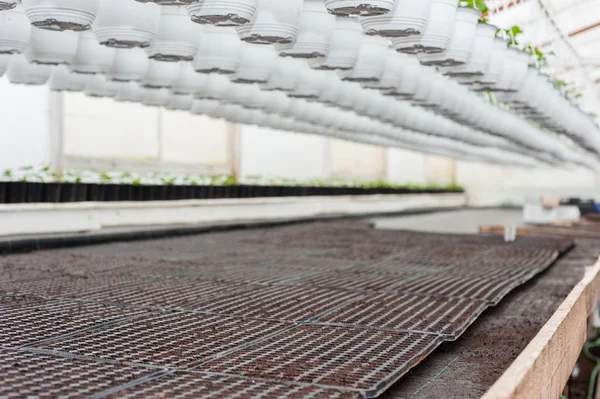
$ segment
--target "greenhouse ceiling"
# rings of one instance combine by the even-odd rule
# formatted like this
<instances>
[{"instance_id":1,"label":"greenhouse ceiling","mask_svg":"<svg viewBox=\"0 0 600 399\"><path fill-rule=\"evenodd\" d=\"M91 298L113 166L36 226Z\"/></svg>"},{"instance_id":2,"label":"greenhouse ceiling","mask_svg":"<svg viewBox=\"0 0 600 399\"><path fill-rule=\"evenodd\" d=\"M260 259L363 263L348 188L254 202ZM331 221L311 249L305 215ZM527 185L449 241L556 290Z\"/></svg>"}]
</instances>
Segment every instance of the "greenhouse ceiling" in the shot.
<instances>
[{"instance_id":1,"label":"greenhouse ceiling","mask_svg":"<svg viewBox=\"0 0 600 399\"><path fill-rule=\"evenodd\" d=\"M549 58L548 74L567 83L575 93L580 93L581 97L575 100L584 111L594 114L596 121L600 116L600 0L488 0L490 23L505 28L516 25L523 29L522 41L548 52L552 51L556 55Z\"/></svg>"},{"instance_id":2,"label":"greenhouse ceiling","mask_svg":"<svg viewBox=\"0 0 600 399\"><path fill-rule=\"evenodd\" d=\"M534 0L521 1L477 0L81 0L0 0L0 72L13 84L48 85L52 91L77 91L93 97L106 97L219 118L238 123L339 138L385 146L392 146L462 159L523 166L576 165L599 169L600 131L589 113L600 108L591 41L573 42L595 30L584 28L564 1ZM577 2L577 14L589 15L581 4L593 9L592 2Z\"/></svg>"}]
</instances>

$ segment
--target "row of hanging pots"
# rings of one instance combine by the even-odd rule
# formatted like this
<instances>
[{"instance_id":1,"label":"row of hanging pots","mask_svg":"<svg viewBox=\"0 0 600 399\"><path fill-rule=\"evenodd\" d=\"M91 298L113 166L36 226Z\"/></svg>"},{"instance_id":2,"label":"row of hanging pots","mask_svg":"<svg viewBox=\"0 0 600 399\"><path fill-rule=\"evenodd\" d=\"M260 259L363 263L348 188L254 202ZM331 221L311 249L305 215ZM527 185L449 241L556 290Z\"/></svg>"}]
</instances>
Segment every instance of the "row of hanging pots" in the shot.
<instances>
[{"instance_id":1,"label":"row of hanging pots","mask_svg":"<svg viewBox=\"0 0 600 399\"><path fill-rule=\"evenodd\" d=\"M450 138L513 149L515 143L540 149L562 160L569 157L562 147L540 132L530 135L515 135L515 127L522 123L498 116L494 119L479 111L485 106L479 98L475 107L465 106L465 97L471 102L475 97L432 70L421 66L414 56L406 56L390 49L388 39L362 34L360 24L364 27L367 19L384 17L360 17L359 21L328 15L319 1L307 0L300 8L295 42L286 39L270 41L276 46L261 46L240 41L240 30L258 26L253 22L237 28L202 26L191 23L183 6L158 7L154 4L130 4L158 9L156 24L158 35L146 44L135 44L142 48L123 49L119 43L103 41L96 30L77 33L72 31L58 32L29 26L27 41L2 40L4 33L0 24L0 45L15 47L5 53L22 52L22 56L0 57L0 72L6 68L10 80L16 83L45 84L52 74L51 87L56 90L82 90L90 96L111 97L124 101L140 101L148 105L167 106L173 109L185 109L190 103L190 96L230 102L223 112L228 115L247 107L260 108L261 89L244 92L239 84L259 83L264 90L282 90L289 97L321 102L376 118L382 113L368 104L377 104L382 95L409 100L414 104L489 134L465 132L445 124L446 134ZM424 46L415 49L429 51L418 55L421 63L441 66L446 73L458 82L474 89L512 92L521 87L527 73L527 56L523 53L506 47L505 43L491 35L493 26L476 24L479 14L471 9L457 7L454 2L433 0L427 9L433 16L443 6L454 12L447 46L436 53ZM18 14L22 26L28 25L21 4L1 15ZM261 0L259 7L272 13L281 12L280 6ZM69 71L81 74L106 74L92 79L81 77L67 81ZM209 80L197 72L229 75ZM277 52L281 55L310 59L310 63L278 57ZM336 76L319 70L337 69L341 80ZM55 68L54 72L46 65L67 64L67 68ZM381 109L393 110L398 102L394 101ZM259 118L256 113L246 112L253 122ZM591 126L582 122L577 125L588 132ZM362 97L372 100L356 104L354 100ZM103 20L101 8L94 24ZM408 128L422 127L402 121ZM497 135L507 138L508 142L496 140ZM427 39L427 28L419 39ZM329 35L332 41L321 46ZM395 41L415 38L396 37ZM380 91L374 94L364 88ZM348 36L360 39L348 41ZM493 47L490 51L476 51ZM388 12L390 18L398 15ZM233 94L223 95L229 89ZM243 101L244 95L252 101Z\"/></svg>"}]
</instances>

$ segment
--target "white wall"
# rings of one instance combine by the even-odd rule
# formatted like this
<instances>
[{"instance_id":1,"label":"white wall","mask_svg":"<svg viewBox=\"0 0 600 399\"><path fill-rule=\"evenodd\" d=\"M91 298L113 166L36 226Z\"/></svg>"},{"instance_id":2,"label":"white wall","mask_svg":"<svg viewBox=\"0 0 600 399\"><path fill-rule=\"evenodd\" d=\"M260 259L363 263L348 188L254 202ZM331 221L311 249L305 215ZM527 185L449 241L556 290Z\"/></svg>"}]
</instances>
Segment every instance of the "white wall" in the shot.
<instances>
[{"instance_id":1,"label":"white wall","mask_svg":"<svg viewBox=\"0 0 600 399\"><path fill-rule=\"evenodd\" d=\"M336 139L331 139L331 152L332 176L360 180L374 180L385 179L386 171L386 152L384 148L376 146Z\"/></svg>"},{"instance_id":2,"label":"white wall","mask_svg":"<svg viewBox=\"0 0 600 399\"><path fill-rule=\"evenodd\" d=\"M587 197L600 200L600 183L599 176L594 172L581 168L545 168L531 169L458 161L456 170L457 182L465 187L469 196L469 203L476 206L489 206L498 204L515 205L522 205L527 197L537 197L545 195Z\"/></svg>"},{"instance_id":3,"label":"white wall","mask_svg":"<svg viewBox=\"0 0 600 399\"><path fill-rule=\"evenodd\" d=\"M0 170L11 168L12 169L24 166L46 164L50 162L50 133L49 94L47 86L34 86L12 85L4 78L0 78Z\"/></svg>"},{"instance_id":4,"label":"white wall","mask_svg":"<svg viewBox=\"0 0 600 399\"><path fill-rule=\"evenodd\" d=\"M399 183L413 183L422 184L427 182L426 165L426 155L402 149L394 148L389 148L387 151L387 179L392 182Z\"/></svg>"},{"instance_id":5,"label":"white wall","mask_svg":"<svg viewBox=\"0 0 600 399\"><path fill-rule=\"evenodd\" d=\"M329 139L320 136L278 131L254 126L240 126L240 176L265 176L291 178L302 180L328 178L330 174L329 154Z\"/></svg>"}]
</instances>

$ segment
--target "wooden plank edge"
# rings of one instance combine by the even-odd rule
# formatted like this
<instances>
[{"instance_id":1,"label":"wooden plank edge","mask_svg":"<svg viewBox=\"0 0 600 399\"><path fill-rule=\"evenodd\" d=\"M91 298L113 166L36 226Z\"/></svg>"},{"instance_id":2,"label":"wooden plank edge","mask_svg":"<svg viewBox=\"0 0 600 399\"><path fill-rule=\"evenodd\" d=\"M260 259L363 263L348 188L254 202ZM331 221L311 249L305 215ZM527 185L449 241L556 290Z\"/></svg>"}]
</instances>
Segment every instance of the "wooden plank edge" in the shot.
<instances>
[{"instance_id":1,"label":"wooden plank edge","mask_svg":"<svg viewBox=\"0 0 600 399\"><path fill-rule=\"evenodd\" d=\"M496 399L519 398L527 399L542 398L558 398L567 382L574 367L587 338L588 324L588 316L593 312L600 297L600 260L594 266L586 268L583 279L577 284L550 319L524 350L489 390L485 394L481 399Z\"/></svg>"}]
</instances>

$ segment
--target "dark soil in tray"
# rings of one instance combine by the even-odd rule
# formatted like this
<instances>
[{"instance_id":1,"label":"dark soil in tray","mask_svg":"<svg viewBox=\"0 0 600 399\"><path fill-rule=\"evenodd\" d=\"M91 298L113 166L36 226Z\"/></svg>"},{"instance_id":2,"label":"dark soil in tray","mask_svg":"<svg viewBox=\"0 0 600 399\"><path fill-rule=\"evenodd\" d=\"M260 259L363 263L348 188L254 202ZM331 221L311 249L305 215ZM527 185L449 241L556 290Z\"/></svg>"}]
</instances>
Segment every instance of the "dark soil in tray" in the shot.
<instances>
[{"instance_id":1,"label":"dark soil in tray","mask_svg":"<svg viewBox=\"0 0 600 399\"><path fill-rule=\"evenodd\" d=\"M223 372L236 378L249 389L274 389L275 397L350 397L378 395L430 355L445 340L460 338L454 344L443 344L441 355L454 354L444 372L457 370L449 384L460 385L463 378L473 378L478 386L491 385L490 378L519 352L564 294L552 285L542 288L536 297L527 296L528 290L517 290L520 302L512 312L520 317L497 316L503 322L481 331L476 326L466 329L483 309L553 262L553 255L571 246L571 240L526 238L509 245L493 237L372 230L366 223L342 221L234 231L140 242L119 243L0 257L0 308L9 320L0 327L1 345L19 347L19 352L42 351L52 356L103 364L128 364L167 371L139 382L140 391L131 385L121 394L112 385L105 395L135 397L137 392L157 393L154 383L175 372L205 373L203 378L183 378L198 385L182 388L166 384L165 398L176 392L204 392L208 376L218 392L229 392L221 384ZM568 282L570 267L552 268L534 286L552 272ZM401 383L419 384L427 379L428 369L414 381L410 372ZM500 359L491 370L478 368L490 358ZM577 266L589 254L579 252L571 259ZM508 347L497 354L496 342L508 340ZM491 267L508 272L484 278ZM422 398L452 397L453 388L445 389L446 396L427 395ZM489 315L507 305L503 303L486 311ZM463 347L463 339L470 336L473 342ZM412 388L399 388L403 398ZM118 194L120 187L105 187ZM453 266L464 271L455 276ZM436 387L432 383L418 393ZM172 189L167 195L182 196ZM0 397L7 390L0 384ZM474 371L466 373L465 363Z\"/></svg>"}]
</instances>

